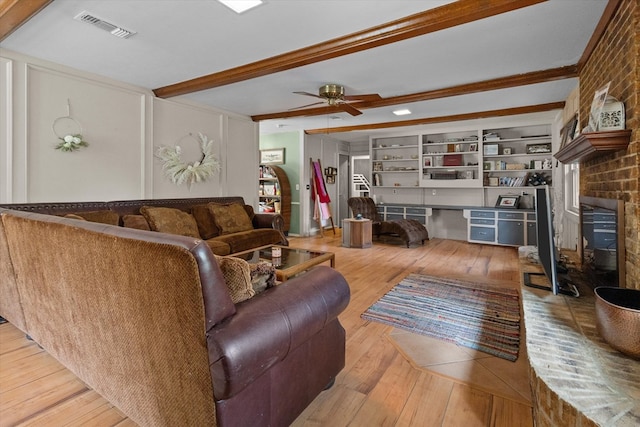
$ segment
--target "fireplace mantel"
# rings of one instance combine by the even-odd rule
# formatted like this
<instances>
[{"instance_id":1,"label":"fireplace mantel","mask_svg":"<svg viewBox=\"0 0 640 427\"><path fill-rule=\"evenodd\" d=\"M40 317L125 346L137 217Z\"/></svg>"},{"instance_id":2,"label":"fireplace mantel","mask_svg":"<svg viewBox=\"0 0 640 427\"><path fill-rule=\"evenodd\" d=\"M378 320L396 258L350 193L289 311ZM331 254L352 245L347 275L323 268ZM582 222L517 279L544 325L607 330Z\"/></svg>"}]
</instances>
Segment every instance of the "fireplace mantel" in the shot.
<instances>
[{"instance_id":1,"label":"fireplace mantel","mask_svg":"<svg viewBox=\"0 0 640 427\"><path fill-rule=\"evenodd\" d=\"M631 135L631 130L620 130L618 131L590 132L581 134L557 152L554 157L563 163L570 163L576 161L584 161L603 153L611 152L626 149L629 143Z\"/></svg>"}]
</instances>

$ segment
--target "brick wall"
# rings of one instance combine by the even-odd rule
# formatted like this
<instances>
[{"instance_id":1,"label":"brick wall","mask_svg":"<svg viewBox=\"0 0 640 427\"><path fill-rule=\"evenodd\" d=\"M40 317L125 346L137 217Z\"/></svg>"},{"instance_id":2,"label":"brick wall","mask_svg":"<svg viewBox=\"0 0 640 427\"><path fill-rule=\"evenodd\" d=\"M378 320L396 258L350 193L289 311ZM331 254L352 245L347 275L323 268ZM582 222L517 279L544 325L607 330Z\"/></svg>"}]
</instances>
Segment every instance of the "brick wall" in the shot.
<instances>
[{"instance_id":1,"label":"brick wall","mask_svg":"<svg viewBox=\"0 0 640 427\"><path fill-rule=\"evenodd\" d=\"M600 156L581 164L580 179L580 194L586 196L619 199L625 200L626 287L640 289L640 166L639 162L640 142L640 8L638 0L622 0L620 5L609 25L585 66L580 71L580 106L581 128L587 125L589 112L595 91L611 80L609 94L625 104L627 129L632 129L631 141L626 151L621 151Z\"/></svg>"}]
</instances>

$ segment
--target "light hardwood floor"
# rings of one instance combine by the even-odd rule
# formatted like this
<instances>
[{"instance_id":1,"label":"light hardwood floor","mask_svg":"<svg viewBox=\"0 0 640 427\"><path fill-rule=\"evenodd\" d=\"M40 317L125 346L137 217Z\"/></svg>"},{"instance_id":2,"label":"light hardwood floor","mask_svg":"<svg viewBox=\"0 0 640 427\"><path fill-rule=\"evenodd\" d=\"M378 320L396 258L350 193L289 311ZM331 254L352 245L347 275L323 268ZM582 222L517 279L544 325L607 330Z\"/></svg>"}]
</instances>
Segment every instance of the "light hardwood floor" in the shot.
<instances>
[{"instance_id":1,"label":"light hardwood floor","mask_svg":"<svg viewBox=\"0 0 640 427\"><path fill-rule=\"evenodd\" d=\"M530 405L521 399L511 399L486 391L492 387L475 387L461 379L455 380L419 367L403 353L390 337L393 328L373 322L365 322L359 317L362 312L410 272L469 279L507 286L519 286L517 249L513 248L471 244L459 241L436 239L407 248L397 242L374 242L372 249L341 248L339 229L335 237L329 229L323 237L291 238L291 246L336 252L336 269L344 274L351 288L351 302L340 318L347 332L347 364L331 389L322 393L297 419L293 426L437 426L464 427L485 426L508 427L533 425ZM84 384L10 324L0 325L0 426L131 426L135 424Z\"/></svg>"}]
</instances>

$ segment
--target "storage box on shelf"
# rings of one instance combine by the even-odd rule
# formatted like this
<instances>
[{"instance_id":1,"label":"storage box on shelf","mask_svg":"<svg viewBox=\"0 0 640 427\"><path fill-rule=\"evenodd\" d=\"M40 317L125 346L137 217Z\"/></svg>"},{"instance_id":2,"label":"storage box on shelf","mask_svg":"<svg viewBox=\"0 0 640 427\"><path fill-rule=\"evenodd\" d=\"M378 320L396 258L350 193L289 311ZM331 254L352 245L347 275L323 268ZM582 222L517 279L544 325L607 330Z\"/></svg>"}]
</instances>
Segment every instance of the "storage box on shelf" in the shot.
<instances>
[{"instance_id":1,"label":"storage box on shelf","mask_svg":"<svg viewBox=\"0 0 640 427\"><path fill-rule=\"evenodd\" d=\"M397 137L377 138L371 140L371 152L373 185L376 187L417 187L419 183L418 175L419 171L418 136L415 135Z\"/></svg>"},{"instance_id":2,"label":"storage box on shelf","mask_svg":"<svg viewBox=\"0 0 640 427\"><path fill-rule=\"evenodd\" d=\"M479 131L464 131L460 132L429 134L421 135L421 175L420 185L424 187L480 187L482 183L479 165Z\"/></svg>"}]
</instances>

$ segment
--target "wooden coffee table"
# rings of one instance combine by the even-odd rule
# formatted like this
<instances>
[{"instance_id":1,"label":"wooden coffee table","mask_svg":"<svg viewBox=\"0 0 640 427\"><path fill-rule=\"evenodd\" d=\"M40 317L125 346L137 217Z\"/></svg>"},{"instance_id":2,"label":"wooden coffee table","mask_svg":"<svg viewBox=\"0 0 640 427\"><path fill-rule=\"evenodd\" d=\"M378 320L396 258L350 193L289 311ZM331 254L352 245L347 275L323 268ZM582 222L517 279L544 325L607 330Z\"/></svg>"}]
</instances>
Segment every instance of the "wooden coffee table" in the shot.
<instances>
[{"instance_id":1,"label":"wooden coffee table","mask_svg":"<svg viewBox=\"0 0 640 427\"><path fill-rule=\"evenodd\" d=\"M256 263L260 261L270 262L276 269L276 277L278 281L284 281L312 267L323 263L329 261L332 268L335 268L335 253L329 252L309 251L311 250L293 248L285 246L270 245L234 254L232 255L246 260L250 263ZM273 258L271 251L272 247L277 247L281 248L281 258Z\"/></svg>"}]
</instances>

